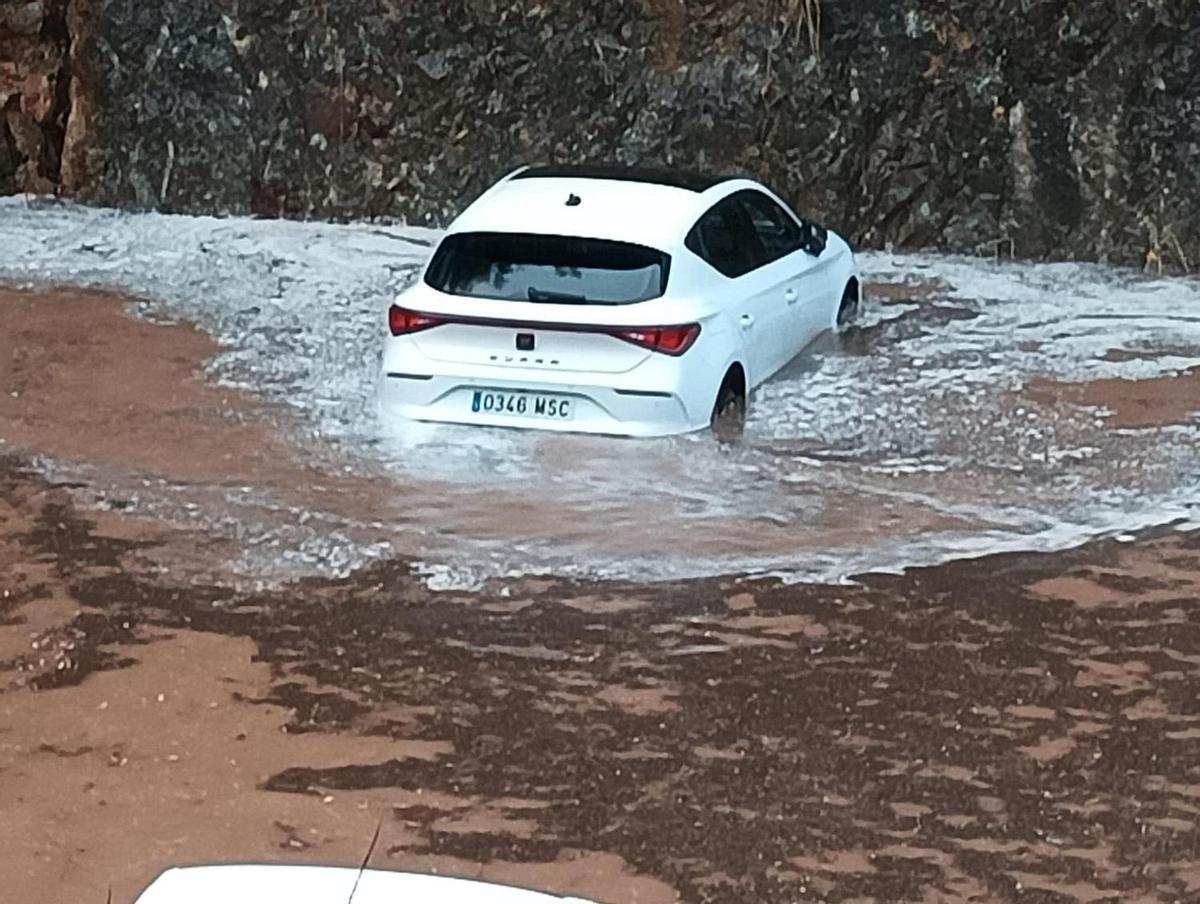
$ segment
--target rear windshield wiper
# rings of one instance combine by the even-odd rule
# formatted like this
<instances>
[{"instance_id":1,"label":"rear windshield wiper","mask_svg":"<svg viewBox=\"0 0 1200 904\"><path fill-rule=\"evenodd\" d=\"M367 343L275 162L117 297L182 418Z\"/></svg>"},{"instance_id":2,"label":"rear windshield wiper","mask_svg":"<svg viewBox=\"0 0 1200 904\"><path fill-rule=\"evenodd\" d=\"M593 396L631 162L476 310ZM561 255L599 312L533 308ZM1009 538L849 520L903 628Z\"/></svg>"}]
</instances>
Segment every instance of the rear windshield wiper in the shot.
<instances>
[{"instance_id":1,"label":"rear windshield wiper","mask_svg":"<svg viewBox=\"0 0 1200 904\"><path fill-rule=\"evenodd\" d=\"M530 287L527 292L528 297L530 301L539 302L553 302L577 304L587 304L588 300L586 296L578 294L564 293L557 292Z\"/></svg>"}]
</instances>

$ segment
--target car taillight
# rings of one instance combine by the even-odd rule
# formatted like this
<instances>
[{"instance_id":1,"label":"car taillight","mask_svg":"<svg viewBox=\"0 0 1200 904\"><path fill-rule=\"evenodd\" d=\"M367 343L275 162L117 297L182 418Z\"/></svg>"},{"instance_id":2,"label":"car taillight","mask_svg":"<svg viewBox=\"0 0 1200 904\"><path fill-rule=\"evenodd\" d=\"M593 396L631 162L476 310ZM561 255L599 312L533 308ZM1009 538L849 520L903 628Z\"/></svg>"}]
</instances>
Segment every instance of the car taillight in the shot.
<instances>
[{"instance_id":1,"label":"car taillight","mask_svg":"<svg viewBox=\"0 0 1200 904\"><path fill-rule=\"evenodd\" d=\"M612 331L612 335L629 342L655 351L674 356L683 355L694 343L702 330L698 323L676 326L619 329Z\"/></svg>"},{"instance_id":2,"label":"car taillight","mask_svg":"<svg viewBox=\"0 0 1200 904\"><path fill-rule=\"evenodd\" d=\"M445 320L436 316L412 310L393 304L388 311L389 328L393 336L399 336L413 333L443 324Z\"/></svg>"}]
</instances>

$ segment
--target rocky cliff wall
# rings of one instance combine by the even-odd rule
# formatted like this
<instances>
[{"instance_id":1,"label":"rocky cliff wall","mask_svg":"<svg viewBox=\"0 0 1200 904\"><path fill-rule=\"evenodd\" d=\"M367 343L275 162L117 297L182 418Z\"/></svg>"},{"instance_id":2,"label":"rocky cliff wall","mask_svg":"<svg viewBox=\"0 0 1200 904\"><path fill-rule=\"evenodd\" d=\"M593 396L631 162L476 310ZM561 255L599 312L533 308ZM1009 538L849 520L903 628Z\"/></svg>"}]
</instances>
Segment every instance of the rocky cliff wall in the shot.
<instances>
[{"instance_id":1,"label":"rocky cliff wall","mask_svg":"<svg viewBox=\"0 0 1200 904\"><path fill-rule=\"evenodd\" d=\"M99 203L179 210L327 217L397 216L420 222L441 222L491 180L522 161L615 160L748 172L772 182L803 209L872 247L890 244L1033 257L1104 259L1171 270L1200 267L1200 0L739 0L303 0L0 0L0 190L47 190Z\"/></svg>"},{"instance_id":2,"label":"rocky cliff wall","mask_svg":"<svg viewBox=\"0 0 1200 904\"><path fill-rule=\"evenodd\" d=\"M21 2L0 0L0 195L19 191L41 194L54 192L61 167L61 157L69 108L69 37L66 26L66 0Z\"/></svg>"}]
</instances>

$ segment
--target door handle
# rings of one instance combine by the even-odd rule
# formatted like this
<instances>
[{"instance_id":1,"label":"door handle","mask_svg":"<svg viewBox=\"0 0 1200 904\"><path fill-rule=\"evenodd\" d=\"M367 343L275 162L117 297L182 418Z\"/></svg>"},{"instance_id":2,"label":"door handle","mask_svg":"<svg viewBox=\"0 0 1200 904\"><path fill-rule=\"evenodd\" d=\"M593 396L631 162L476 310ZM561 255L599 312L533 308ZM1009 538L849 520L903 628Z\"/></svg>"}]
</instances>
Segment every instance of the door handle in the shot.
<instances>
[{"instance_id":1,"label":"door handle","mask_svg":"<svg viewBox=\"0 0 1200 904\"><path fill-rule=\"evenodd\" d=\"M744 331L751 329L755 321L754 315L748 314L743 314L740 318L740 326Z\"/></svg>"},{"instance_id":2,"label":"door handle","mask_svg":"<svg viewBox=\"0 0 1200 904\"><path fill-rule=\"evenodd\" d=\"M795 289L790 288L785 291L784 296L787 304L791 305L796 303L798 299L798 295Z\"/></svg>"}]
</instances>

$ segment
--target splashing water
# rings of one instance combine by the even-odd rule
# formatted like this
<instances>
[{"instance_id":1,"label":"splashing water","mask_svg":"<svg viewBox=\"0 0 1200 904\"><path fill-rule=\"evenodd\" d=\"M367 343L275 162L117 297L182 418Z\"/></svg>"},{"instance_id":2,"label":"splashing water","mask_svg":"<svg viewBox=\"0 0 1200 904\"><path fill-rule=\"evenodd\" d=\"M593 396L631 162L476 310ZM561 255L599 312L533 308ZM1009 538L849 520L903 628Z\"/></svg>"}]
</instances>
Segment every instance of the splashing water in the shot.
<instances>
[{"instance_id":1,"label":"splashing water","mask_svg":"<svg viewBox=\"0 0 1200 904\"><path fill-rule=\"evenodd\" d=\"M727 448L705 433L650 442L379 421L374 400L386 305L416 275L439 234L420 228L137 215L63 204L0 200L0 279L8 283L115 288L135 293L142 317L191 320L218 339L222 350L209 367L211 377L289 408L296 416L295 453L330 471L363 473L397 496L392 518L381 519L345 510L305 512L263 498L233 514L228 495L194 488L188 499L214 524L243 519L257 538L238 565L248 572L282 578L311 571L344 571L374 556L400 551L420 559L433 587L461 586L501 574L550 572L648 579L760 571L795 579L827 579L1002 550L1063 548L1093 537L1156 524L1200 522L1200 416L1124 428L1103 407L1076 404L1062 388L1101 380L1161 380L1200 365L1200 281L1160 279L1093 265L1001 263L926 255L862 254L863 274L877 287L855 329L820 341L755 394L744 440ZM140 485L142 506L169 518L179 490ZM90 481L120 481L90 470Z\"/></svg>"}]
</instances>

